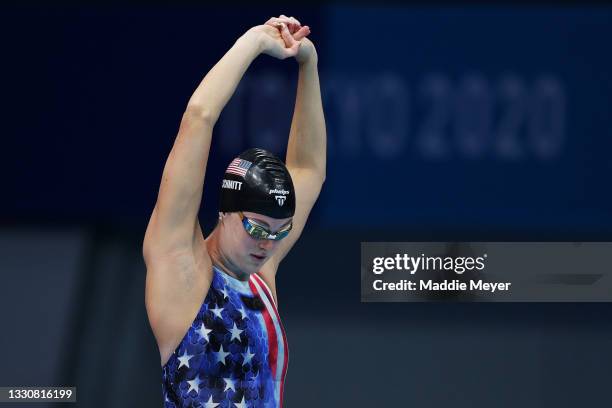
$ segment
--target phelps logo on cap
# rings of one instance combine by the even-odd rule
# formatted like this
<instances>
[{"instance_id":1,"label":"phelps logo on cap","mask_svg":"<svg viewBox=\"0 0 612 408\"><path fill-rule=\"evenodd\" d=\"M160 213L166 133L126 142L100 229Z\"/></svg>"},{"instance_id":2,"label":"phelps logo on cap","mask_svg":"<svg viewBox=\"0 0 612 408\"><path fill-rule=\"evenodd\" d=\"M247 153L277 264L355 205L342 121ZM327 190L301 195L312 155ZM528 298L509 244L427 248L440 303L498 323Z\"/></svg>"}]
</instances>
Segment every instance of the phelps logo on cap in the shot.
<instances>
[{"instance_id":1,"label":"phelps logo on cap","mask_svg":"<svg viewBox=\"0 0 612 408\"><path fill-rule=\"evenodd\" d=\"M290 193L290 192L286 190L282 189L270 189L268 194L272 195L273 194L283 194L281 195L276 195L274 196L279 206L283 206L284 203L286 199L285 195L291 194Z\"/></svg>"},{"instance_id":2,"label":"phelps logo on cap","mask_svg":"<svg viewBox=\"0 0 612 408\"><path fill-rule=\"evenodd\" d=\"M243 159L235 158L230 164L227 169L226 173L234 174L239 176L244 177L246 173L252 165L252 162Z\"/></svg>"},{"instance_id":3,"label":"phelps logo on cap","mask_svg":"<svg viewBox=\"0 0 612 408\"><path fill-rule=\"evenodd\" d=\"M272 194L280 194L285 195L290 194L290 192L286 190L282 189L281 190L277 189L270 189L269 192L270 196Z\"/></svg>"}]
</instances>

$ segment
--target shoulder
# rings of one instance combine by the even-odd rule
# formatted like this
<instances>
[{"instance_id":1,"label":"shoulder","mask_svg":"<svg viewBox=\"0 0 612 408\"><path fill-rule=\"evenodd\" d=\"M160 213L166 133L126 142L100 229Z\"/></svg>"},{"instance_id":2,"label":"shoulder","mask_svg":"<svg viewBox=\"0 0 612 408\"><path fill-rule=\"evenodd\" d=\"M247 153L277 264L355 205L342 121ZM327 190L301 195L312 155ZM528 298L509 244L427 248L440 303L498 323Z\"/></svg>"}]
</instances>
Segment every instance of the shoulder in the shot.
<instances>
[{"instance_id":1,"label":"shoulder","mask_svg":"<svg viewBox=\"0 0 612 408\"><path fill-rule=\"evenodd\" d=\"M213 278L212 262L206 250L187 249L145 257L146 271L146 298L147 308L153 308L162 303L169 303L180 306L202 297L202 290L208 290Z\"/></svg>"},{"instance_id":2,"label":"shoulder","mask_svg":"<svg viewBox=\"0 0 612 408\"><path fill-rule=\"evenodd\" d=\"M157 341L161 356L163 361L174 349L180 342L199 310L210 289L213 278L212 262L208 256L196 251L182 251L157 257L152 257L146 260L147 268L145 295L145 305L150 325Z\"/></svg>"}]
</instances>

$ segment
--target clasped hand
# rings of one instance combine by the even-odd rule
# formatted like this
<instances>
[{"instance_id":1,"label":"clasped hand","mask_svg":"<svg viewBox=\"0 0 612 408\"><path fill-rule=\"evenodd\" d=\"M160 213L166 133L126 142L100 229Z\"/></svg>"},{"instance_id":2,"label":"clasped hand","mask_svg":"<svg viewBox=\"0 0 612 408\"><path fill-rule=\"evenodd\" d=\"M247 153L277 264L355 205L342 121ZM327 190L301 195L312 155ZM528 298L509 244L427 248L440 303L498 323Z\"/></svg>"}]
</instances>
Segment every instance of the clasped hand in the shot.
<instances>
[{"instance_id":1,"label":"clasped hand","mask_svg":"<svg viewBox=\"0 0 612 408\"><path fill-rule=\"evenodd\" d=\"M262 53L272 56L279 59L285 59L289 57L295 57L299 64L303 64L313 60L316 56L316 51L314 45L307 37L310 33L310 28L302 25L297 19L282 15L279 17L271 17L265 24L253 27L250 31L260 34L260 40L262 43Z\"/></svg>"}]
</instances>

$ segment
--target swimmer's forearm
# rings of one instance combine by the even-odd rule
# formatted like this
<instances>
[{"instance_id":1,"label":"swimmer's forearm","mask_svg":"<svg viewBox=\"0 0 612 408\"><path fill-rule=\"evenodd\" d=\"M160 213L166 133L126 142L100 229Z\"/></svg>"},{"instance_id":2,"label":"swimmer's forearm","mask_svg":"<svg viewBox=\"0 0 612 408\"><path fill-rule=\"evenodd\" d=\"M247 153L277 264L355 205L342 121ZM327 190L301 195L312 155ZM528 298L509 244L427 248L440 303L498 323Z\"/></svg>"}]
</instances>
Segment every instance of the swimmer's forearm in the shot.
<instances>
[{"instance_id":1,"label":"swimmer's forearm","mask_svg":"<svg viewBox=\"0 0 612 408\"><path fill-rule=\"evenodd\" d=\"M196 112L214 126L221 112L233 94L244 73L252 62L261 52L261 35L249 29L244 35L240 37L215 66L209 71L191 97L188 104L188 111Z\"/></svg>"},{"instance_id":2,"label":"swimmer's forearm","mask_svg":"<svg viewBox=\"0 0 612 408\"><path fill-rule=\"evenodd\" d=\"M293 167L314 170L324 181L326 170L326 131L324 115L322 105L316 55L308 61L300 65L295 107L291 128L288 146L286 163L289 168Z\"/></svg>"}]
</instances>

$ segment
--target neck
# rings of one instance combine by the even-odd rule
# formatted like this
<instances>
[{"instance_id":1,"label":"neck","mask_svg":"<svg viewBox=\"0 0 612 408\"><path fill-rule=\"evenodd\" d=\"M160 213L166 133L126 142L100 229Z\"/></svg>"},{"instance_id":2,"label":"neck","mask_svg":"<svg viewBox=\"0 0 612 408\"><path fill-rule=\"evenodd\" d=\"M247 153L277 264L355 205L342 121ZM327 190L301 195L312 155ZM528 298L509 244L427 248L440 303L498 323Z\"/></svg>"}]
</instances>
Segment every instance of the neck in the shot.
<instances>
[{"instance_id":1,"label":"neck","mask_svg":"<svg viewBox=\"0 0 612 408\"><path fill-rule=\"evenodd\" d=\"M229 275L241 281L248 281L250 276L249 274L243 272L225 256L219 245L219 235L218 228L215 228L206 240L207 250L211 259L213 264Z\"/></svg>"}]
</instances>

